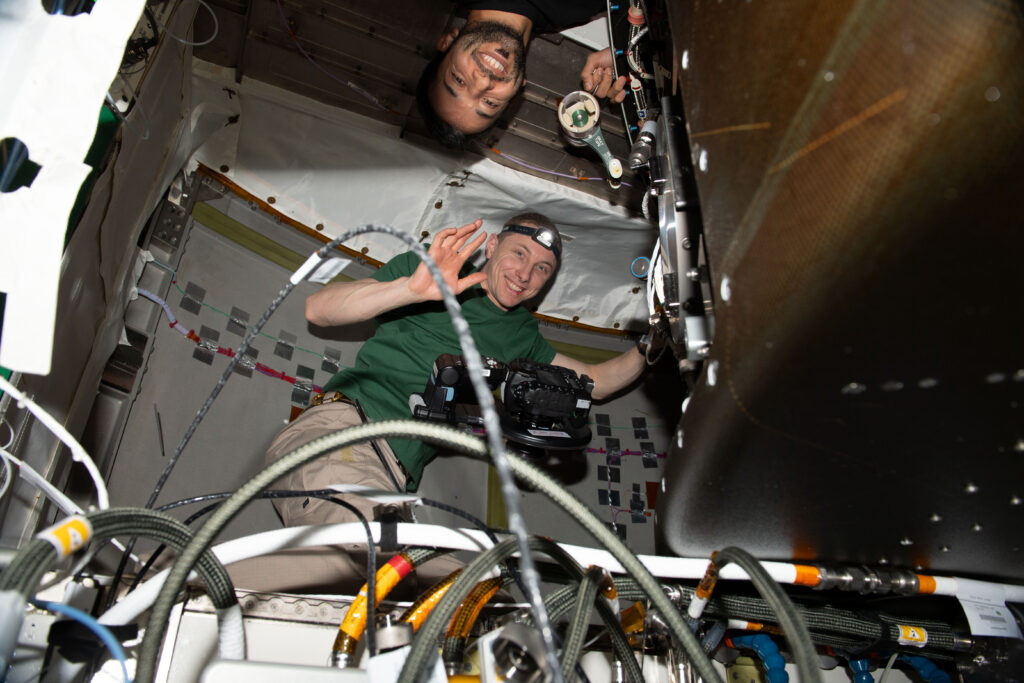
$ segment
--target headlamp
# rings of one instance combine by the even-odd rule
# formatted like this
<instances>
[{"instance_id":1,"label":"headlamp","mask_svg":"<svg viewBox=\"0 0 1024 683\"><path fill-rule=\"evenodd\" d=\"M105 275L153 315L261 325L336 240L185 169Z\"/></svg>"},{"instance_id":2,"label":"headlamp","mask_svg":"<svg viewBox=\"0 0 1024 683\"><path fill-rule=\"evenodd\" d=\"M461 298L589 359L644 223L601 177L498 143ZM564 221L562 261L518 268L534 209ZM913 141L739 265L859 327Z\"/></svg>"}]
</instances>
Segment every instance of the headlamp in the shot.
<instances>
[{"instance_id":1,"label":"headlamp","mask_svg":"<svg viewBox=\"0 0 1024 683\"><path fill-rule=\"evenodd\" d=\"M501 232L512 232L528 236L534 241L554 253L556 260L560 261L561 255L561 238L557 231L546 227L539 227L527 226L516 224L508 224L503 227Z\"/></svg>"}]
</instances>

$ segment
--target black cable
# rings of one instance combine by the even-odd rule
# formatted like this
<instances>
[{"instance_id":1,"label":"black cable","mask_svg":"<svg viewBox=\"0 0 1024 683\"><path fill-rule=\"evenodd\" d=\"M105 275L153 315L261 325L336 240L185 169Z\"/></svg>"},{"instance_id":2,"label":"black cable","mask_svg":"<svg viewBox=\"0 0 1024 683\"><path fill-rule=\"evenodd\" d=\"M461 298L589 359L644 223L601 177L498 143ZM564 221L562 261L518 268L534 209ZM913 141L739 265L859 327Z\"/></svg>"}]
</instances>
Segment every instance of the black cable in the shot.
<instances>
[{"instance_id":1,"label":"black cable","mask_svg":"<svg viewBox=\"0 0 1024 683\"><path fill-rule=\"evenodd\" d=\"M234 492L221 492L196 496L167 503L155 509L161 512L166 512L175 508L207 501L220 501L231 496ZM277 498L296 497L307 495L319 497L315 494L334 495L338 493L330 488L321 490L305 492L301 491L269 490L258 496L262 498ZM128 591L132 592L140 584L142 579L152 567L156 560L166 547L160 545L137 574ZM112 586L116 586L122 581L128 559L135 542L134 537L129 542L113 577ZM185 520L186 525L215 509L216 505L206 507ZM114 601L114 591L110 591L106 599L104 609L110 609Z\"/></svg>"},{"instance_id":2,"label":"black cable","mask_svg":"<svg viewBox=\"0 0 1024 683\"><path fill-rule=\"evenodd\" d=\"M152 568L156 561L161 555L167 546L162 544L154 551L140 570L136 575L128 589L127 593L133 592L140 584L145 576ZM187 526L197 519L208 513L213 511L220 504L219 503L213 503L202 508L197 512L184 520L184 524ZM116 583L111 584L116 586Z\"/></svg>"},{"instance_id":3,"label":"black cable","mask_svg":"<svg viewBox=\"0 0 1024 683\"><path fill-rule=\"evenodd\" d=\"M92 527L92 538L97 541L125 534L130 534L154 539L180 549L186 546L192 537L192 532L181 522L163 513L147 509L114 507L91 512L86 515ZM33 595L38 589L42 575L57 559L56 548L46 540L37 537L30 540L0 575L0 590L14 590L27 597ZM222 564L208 551L204 551L202 560L195 565L216 607L225 607L237 603L233 586Z\"/></svg>"},{"instance_id":4,"label":"black cable","mask_svg":"<svg viewBox=\"0 0 1024 683\"><path fill-rule=\"evenodd\" d=\"M262 493L258 498L269 499L304 497L310 497L326 500L345 508L354 514L362 525L367 536L367 587L368 597L366 636L367 650L373 655L377 654L374 619L375 597L376 553L369 524L365 516L351 504L334 497L339 493L330 488L312 491L269 490ZM173 502L159 508L160 511L207 500L219 500L217 502L206 506L188 517L184 522L186 526L220 506L220 500L230 497L233 493L215 493ZM150 557L133 581L128 592L135 590L143 578L166 547L161 544Z\"/></svg>"},{"instance_id":5,"label":"black cable","mask_svg":"<svg viewBox=\"0 0 1024 683\"><path fill-rule=\"evenodd\" d=\"M375 634L375 588L376 560L374 543L371 530L365 516L351 504L336 498L327 497L326 499L347 509L355 515L363 525L367 538L367 617L365 629L367 651L374 657L377 653Z\"/></svg>"},{"instance_id":6,"label":"black cable","mask_svg":"<svg viewBox=\"0 0 1024 683\"><path fill-rule=\"evenodd\" d=\"M230 496L233 492L220 492L222 493L207 494L172 502L156 508L157 510L163 512L187 505L211 500L218 501L202 508L185 519L183 523L188 526L198 519L216 509L220 501ZM331 489L308 491L271 490L262 493L259 498L271 499L295 497L315 497L323 499L337 495L337 492ZM129 593L135 590L166 548L166 545L160 545L149 558L145 564L135 577L127 592Z\"/></svg>"},{"instance_id":7,"label":"black cable","mask_svg":"<svg viewBox=\"0 0 1024 683\"><path fill-rule=\"evenodd\" d=\"M484 521L461 509L441 502L425 498L419 498L424 504L445 511L465 519L483 531L491 542L496 545L499 541L495 531L488 526ZM527 595L526 589L523 583L520 575L515 565L508 561L505 565L510 576L516 584L524 596Z\"/></svg>"}]
</instances>

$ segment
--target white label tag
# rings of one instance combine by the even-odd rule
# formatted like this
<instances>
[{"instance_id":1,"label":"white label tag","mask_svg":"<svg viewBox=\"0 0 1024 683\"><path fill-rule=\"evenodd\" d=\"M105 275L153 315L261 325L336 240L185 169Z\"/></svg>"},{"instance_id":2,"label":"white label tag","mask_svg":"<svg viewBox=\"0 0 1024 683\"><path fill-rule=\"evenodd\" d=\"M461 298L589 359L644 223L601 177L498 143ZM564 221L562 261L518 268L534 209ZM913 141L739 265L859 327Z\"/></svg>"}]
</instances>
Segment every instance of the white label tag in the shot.
<instances>
[{"instance_id":1,"label":"white label tag","mask_svg":"<svg viewBox=\"0 0 1024 683\"><path fill-rule=\"evenodd\" d=\"M532 435L541 437L554 436L560 437L569 438L569 434L562 431L547 430L531 429L526 430Z\"/></svg>"},{"instance_id":2,"label":"white label tag","mask_svg":"<svg viewBox=\"0 0 1024 683\"><path fill-rule=\"evenodd\" d=\"M958 599L966 616L973 635L1005 637L1021 639L1022 635L1012 614L1005 604L1005 591L1001 586L973 580L957 578Z\"/></svg>"},{"instance_id":3,"label":"white label tag","mask_svg":"<svg viewBox=\"0 0 1024 683\"><path fill-rule=\"evenodd\" d=\"M344 259L335 257L331 257L325 261L309 276L309 281L324 284L328 282L344 270L347 265L351 263L351 259Z\"/></svg>"}]
</instances>

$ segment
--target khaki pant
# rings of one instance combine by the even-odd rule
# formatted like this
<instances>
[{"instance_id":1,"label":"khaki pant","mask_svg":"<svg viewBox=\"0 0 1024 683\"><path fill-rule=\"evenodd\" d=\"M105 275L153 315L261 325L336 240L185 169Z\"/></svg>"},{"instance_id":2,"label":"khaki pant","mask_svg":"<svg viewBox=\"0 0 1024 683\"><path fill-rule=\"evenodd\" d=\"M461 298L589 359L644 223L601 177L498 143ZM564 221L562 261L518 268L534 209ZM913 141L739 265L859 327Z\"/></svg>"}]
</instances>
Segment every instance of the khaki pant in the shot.
<instances>
[{"instance_id":1,"label":"khaki pant","mask_svg":"<svg viewBox=\"0 0 1024 683\"><path fill-rule=\"evenodd\" d=\"M289 549L229 565L227 569L236 587L259 591L294 592L355 593L366 580L366 553L364 544ZM330 452L308 463L273 483L271 488L293 490L320 490L335 484L358 484L382 490L396 490L395 481L403 491L406 479L390 446L382 439L377 444L384 459L384 463L368 442ZM335 402L311 407L292 422L273 440L266 454L266 463L272 462L298 447L324 435L362 423L356 408L349 403ZM285 526L316 525L358 521L346 508L321 499L300 497L274 500L274 505ZM406 579L392 597L407 599L463 565L448 556L434 559L417 570L418 581ZM338 498L356 507L370 521L374 521L373 509L378 503L370 499L350 494L337 494ZM378 567L390 558L390 554L377 553Z\"/></svg>"},{"instance_id":2,"label":"khaki pant","mask_svg":"<svg viewBox=\"0 0 1024 683\"><path fill-rule=\"evenodd\" d=\"M384 459L383 463L370 442L359 444L328 453L306 464L275 482L272 488L294 490L318 490L337 484L356 484L394 492L396 481L404 492L406 479L391 448L385 440L378 440L377 445ZM311 407L292 422L273 440L266 454L266 463L270 464L289 452L319 437L363 423L354 405L342 402L334 402ZM274 505L285 526L314 525L357 521L356 516L342 506L317 498L274 499ZM349 494L339 494L338 498L356 507L369 521L373 521L373 508L378 504L371 499Z\"/></svg>"}]
</instances>

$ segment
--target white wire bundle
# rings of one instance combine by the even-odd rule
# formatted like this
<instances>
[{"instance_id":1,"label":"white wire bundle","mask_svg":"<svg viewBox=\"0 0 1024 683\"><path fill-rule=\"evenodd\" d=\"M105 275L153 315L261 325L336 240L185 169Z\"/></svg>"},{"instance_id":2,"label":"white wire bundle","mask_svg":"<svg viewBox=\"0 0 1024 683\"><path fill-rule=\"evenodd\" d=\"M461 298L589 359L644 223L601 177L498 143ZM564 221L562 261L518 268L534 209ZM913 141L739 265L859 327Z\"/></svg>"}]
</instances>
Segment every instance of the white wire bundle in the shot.
<instances>
[{"instance_id":1,"label":"white wire bundle","mask_svg":"<svg viewBox=\"0 0 1024 683\"><path fill-rule=\"evenodd\" d=\"M661 257L661 244L660 239L655 242L653 253L650 258L650 268L648 272L647 285L647 301L649 316L654 314L657 303L664 300L663 263Z\"/></svg>"},{"instance_id":2,"label":"white wire bundle","mask_svg":"<svg viewBox=\"0 0 1024 683\"><path fill-rule=\"evenodd\" d=\"M97 507L104 509L109 508L109 496L103 479L94 461L76 439L54 418L42 408L29 399L8 381L0 375L0 389L11 395L17 402L19 407L25 407L68 447L74 461L80 463L85 467L93 481L97 492ZM49 489L35 481L50 496L50 489L56 493L55 488L43 479L39 477L41 481L45 482ZM14 456L4 451L4 457L14 458ZM16 460L20 467L24 467L23 462ZM57 492L61 496L68 501L67 497ZM33 469L34 476L39 476ZM51 496L55 501L59 499Z\"/></svg>"}]
</instances>

